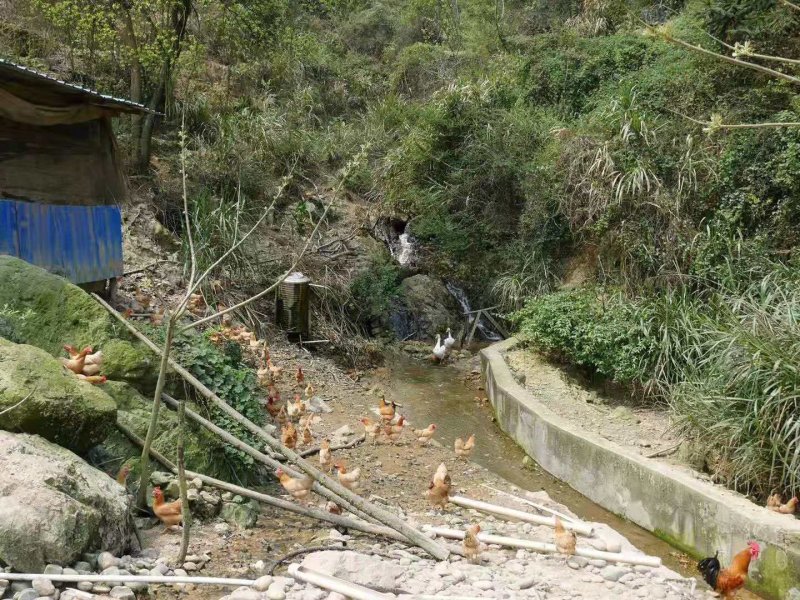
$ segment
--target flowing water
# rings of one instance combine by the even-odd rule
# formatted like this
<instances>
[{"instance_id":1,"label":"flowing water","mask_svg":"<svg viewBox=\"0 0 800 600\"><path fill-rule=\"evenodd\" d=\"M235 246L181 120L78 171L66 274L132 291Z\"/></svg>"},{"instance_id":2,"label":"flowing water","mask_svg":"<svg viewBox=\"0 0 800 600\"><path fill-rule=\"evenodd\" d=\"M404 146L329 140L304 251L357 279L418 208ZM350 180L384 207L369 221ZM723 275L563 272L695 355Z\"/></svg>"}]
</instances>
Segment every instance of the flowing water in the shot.
<instances>
[{"instance_id":1,"label":"flowing water","mask_svg":"<svg viewBox=\"0 0 800 600\"><path fill-rule=\"evenodd\" d=\"M638 548L647 554L661 557L666 566L686 576L696 576L696 562L644 529L604 509L542 469L534 461L523 467L524 451L493 422L491 409L478 407L474 399L476 393L463 384L464 372L454 367L438 366L412 359L404 355L387 356L388 378L387 385L396 399L403 404L403 411L412 423L421 425L434 422L438 425L436 439L446 447L452 447L455 438L476 434L476 447L470 459L522 489L532 491L545 490L554 500L563 504L584 520L605 523L623 535ZM743 600L758 600L758 596L741 591L739 597Z\"/></svg>"}]
</instances>

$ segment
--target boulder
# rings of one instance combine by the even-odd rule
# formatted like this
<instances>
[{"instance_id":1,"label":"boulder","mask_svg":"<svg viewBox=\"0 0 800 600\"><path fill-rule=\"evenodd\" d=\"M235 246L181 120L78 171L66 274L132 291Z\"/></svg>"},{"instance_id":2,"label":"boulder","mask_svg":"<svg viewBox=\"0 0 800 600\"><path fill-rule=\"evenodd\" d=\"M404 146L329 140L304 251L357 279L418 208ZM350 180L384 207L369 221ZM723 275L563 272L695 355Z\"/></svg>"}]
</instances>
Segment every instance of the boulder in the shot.
<instances>
[{"instance_id":1,"label":"boulder","mask_svg":"<svg viewBox=\"0 0 800 600\"><path fill-rule=\"evenodd\" d=\"M10 408L29 396L23 403L4 414L0 420L0 428L11 431L37 434L78 453L84 453L91 447L103 441L114 426L116 418L116 404L101 388L81 380L63 368L61 362L43 350L33 346L13 343L0 338L0 411Z\"/></svg>"},{"instance_id":2,"label":"boulder","mask_svg":"<svg viewBox=\"0 0 800 600\"><path fill-rule=\"evenodd\" d=\"M239 504L231 502L226 502L222 504L220 517L229 523L237 526L241 528L249 529L256 525L260 509L259 505L254 502L250 502L243 504Z\"/></svg>"},{"instance_id":3,"label":"boulder","mask_svg":"<svg viewBox=\"0 0 800 600\"><path fill-rule=\"evenodd\" d=\"M418 339L433 339L437 333L443 333L449 327L456 329L462 321L458 304L441 281L424 274L417 274L403 280L400 285L399 292L390 321L397 337L402 339L412 334Z\"/></svg>"},{"instance_id":4,"label":"boulder","mask_svg":"<svg viewBox=\"0 0 800 600\"><path fill-rule=\"evenodd\" d=\"M128 545L131 535L128 497L124 489L106 474L90 466L73 453L38 436L0 431L0 496L3 500L0 504L0 561L21 572L41 573L49 563L64 565L73 564L89 551L101 549L120 555Z\"/></svg>"},{"instance_id":5,"label":"boulder","mask_svg":"<svg viewBox=\"0 0 800 600\"><path fill-rule=\"evenodd\" d=\"M155 385L157 360L154 354L137 341L132 339L113 317L87 293L67 280L14 257L3 255L0 259L0 310L0 331L0 335L14 342L32 345L42 349L54 356L64 356L62 344L69 344L79 347L90 345L96 350L103 350L103 373L111 379L132 381L146 387Z\"/></svg>"},{"instance_id":6,"label":"boulder","mask_svg":"<svg viewBox=\"0 0 800 600\"><path fill-rule=\"evenodd\" d=\"M342 578L357 584L367 586L382 592L396 592L396 581L404 572L402 567L391 562L383 561L378 558L351 551L323 551L310 554L302 561L302 566L336 577Z\"/></svg>"}]
</instances>

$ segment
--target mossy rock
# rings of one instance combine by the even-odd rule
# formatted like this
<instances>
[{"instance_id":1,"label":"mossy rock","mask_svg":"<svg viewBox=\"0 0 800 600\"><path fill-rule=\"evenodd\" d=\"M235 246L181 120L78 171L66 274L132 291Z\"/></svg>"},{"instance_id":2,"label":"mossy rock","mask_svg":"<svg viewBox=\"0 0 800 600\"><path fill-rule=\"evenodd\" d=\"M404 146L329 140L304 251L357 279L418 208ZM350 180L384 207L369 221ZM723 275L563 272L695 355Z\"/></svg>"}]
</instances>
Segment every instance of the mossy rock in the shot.
<instances>
[{"instance_id":1,"label":"mossy rock","mask_svg":"<svg viewBox=\"0 0 800 600\"><path fill-rule=\"evenodd\" d=\"M152 352L130 336L129 332L87 293L67 280L12 256L0 256L0 335L14 342L36 346L55 356L64 356L63 345L70 344L79 347L90 345L96 350L102 350L104 356L103 373L110 379L122 379L136 384L141 389L147 389L154 385L158 361Z\"/></svg>"},{"instance_id":2,"label":"mossy rock","mask_svg":"<svg viewBox=\"0 0 800 600\"><path fill-rule=\"evenodd\" d=\"M224 454L224 444L204 429L192 423L187 423L187 434L185 447L186 469L218 478L230 480L233 474ZM123 382L109 382L105 386L105 390L116 401L118 408L118 420L142 439L145 438L151 414L152 400L143 396L131 386ZM176 457L176 450L178 438L178 423L177 414L162 404L159 416L159 427L152 447L174 463ZM124 434L115 430L103 444L103 451L120 460L120 464L127 463L141 457L141 448L133 445ZM156 470L163 470L163 466L154 464ZM134 475L138 472L138 468L134 468Z\"/></svg>"},{"instance_id":3,"label":"mossy rock","mask_svg":"<svg viewBox=\"0 0 800 600\"><path fill-rule=\"evenodd\" d=\"M101 388L81 380L65 369L60 361L41 349L30 345L15 344L0 337L0 411L12 407L31 394L27 400L0 417L0 428L10 431L37 434L50 441L80 454L104 440L113 427L116 419L116 404Z\"/></svg>"}]
</instances>

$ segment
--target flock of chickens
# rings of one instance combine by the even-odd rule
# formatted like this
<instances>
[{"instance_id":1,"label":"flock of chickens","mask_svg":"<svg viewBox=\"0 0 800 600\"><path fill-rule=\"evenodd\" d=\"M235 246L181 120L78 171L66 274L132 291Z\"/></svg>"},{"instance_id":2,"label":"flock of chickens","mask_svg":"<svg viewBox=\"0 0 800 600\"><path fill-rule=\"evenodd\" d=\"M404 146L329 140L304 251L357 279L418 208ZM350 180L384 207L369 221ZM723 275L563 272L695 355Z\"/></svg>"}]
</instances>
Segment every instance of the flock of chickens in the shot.
<instances>
[{"instance_id":1,"label":"flock of chickens","mask_svg":"<svg viewBox=\"0 0 800 600\"><path fill-rule=\"evenodd\" d=\"M62 362L67 371L74 373L80 379L95 385L104 384L107 380L106 376L100 374L103 362L103 356L102 351L94 352L92 347L88 346L79 351L74 346L68 345L62 346L69 356L69 358L62 357Z\"/></svg>"}]
</instances>

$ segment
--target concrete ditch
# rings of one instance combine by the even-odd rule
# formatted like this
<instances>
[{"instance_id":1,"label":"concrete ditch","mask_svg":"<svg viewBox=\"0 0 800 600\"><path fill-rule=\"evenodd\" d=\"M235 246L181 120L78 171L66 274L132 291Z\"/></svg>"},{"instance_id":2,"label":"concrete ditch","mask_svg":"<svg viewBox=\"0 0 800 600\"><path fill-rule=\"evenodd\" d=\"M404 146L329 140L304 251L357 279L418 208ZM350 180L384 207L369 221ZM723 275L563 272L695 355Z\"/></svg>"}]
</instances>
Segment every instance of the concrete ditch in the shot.
<instances>
[{"instance_id":1,"label":"concrete ditch","mask_svg":"<svg viewBox=\"0 0 800 600\"><path fill-rule=\"evenodd\" d=\"M748 540L754 539L762 545L762 556L751 565L749 589L774 600L800 600L800 521L789 516L775 513L754 504L741 495L693 477L690 473L652 459L647 459L593 433L585 431L555 414L517 383L503 355L520 342L513 338L481 350L482 373L487 393L501 428L525 450L540 466L604 508L628 519L695 557L709 556L719 550L721 563L726 566L734 554L745 547Z\"/></svg>"}]
</instances>

